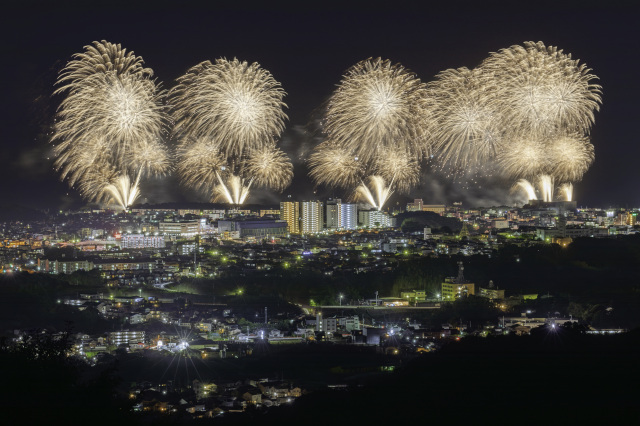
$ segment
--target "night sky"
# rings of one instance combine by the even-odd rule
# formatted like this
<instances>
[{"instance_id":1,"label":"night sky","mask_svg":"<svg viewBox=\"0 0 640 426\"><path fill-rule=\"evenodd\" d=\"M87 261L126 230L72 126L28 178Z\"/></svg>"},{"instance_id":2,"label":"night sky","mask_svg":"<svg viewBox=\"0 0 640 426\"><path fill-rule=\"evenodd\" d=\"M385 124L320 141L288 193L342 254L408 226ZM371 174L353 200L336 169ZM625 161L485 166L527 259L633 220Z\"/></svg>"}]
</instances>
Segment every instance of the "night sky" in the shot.
<instances>
[{"instance_id":1,"label":"night sky","mask_svg":"<svg viewBox=\"0 0 640 426\"><path fill-rule=\"evenodd\" d=\"M634 8L622 6L599 6L597 1L558 5L533 2L483 3L483 9L457 2L435 8L395 2L385 8L337 7L321 9L288 9L266 2L258 9L246 5L244 10L204 8L189 2L158 2L142 7L110 2L88 6L55 1L56 7L24 2L4 10L1 24L3 93L0 97L2 110L1 157L2 206L17 204L40 208L71 208L85 204L52 170L47 132L60 99L51 97L56 76L71 56L96 39L119 43L142 57L166 90L190 67L202 61L223 57L260 62L285 88L289 119L281 147L292 156L296 165L294 183L284 194L253 192L252 202L275 203L289 194L298 199L346 194L321 188L316 195L302 159L316 141L310 136L319 108L339 82L344 71L362 59L379 56L403 64L427 83L444 68L475 67L491 52L530 40L560 47L592 68L603 88L603 104L591 133L597 159L581 181L574 186L578 206L640 206L637 176L640 153L637 130L640 119L639 50L640 32ZM402 203L409 197L423 198L427 204L463 201L468 205L495 205L512 200L506 182L495 182L467 191L435 174L425 174L423 184L405 197L396 196L391 202ZM206 201L205 197L182 188L174 177L145 183L141 202Z\"/></svg>"}]
</instances>

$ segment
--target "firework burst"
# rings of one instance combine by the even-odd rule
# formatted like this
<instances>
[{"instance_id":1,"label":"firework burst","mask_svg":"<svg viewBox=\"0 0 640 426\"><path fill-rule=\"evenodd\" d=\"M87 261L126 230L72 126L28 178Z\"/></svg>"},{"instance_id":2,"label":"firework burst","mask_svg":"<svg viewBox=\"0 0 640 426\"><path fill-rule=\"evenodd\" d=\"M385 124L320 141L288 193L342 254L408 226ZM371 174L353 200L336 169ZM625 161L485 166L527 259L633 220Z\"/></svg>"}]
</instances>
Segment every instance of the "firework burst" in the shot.
<instances>
[{"instance_id":1,"label":"firework burst","mask_svg":"<svg viewBox=\"0 0 640 426\"><path fill-rule=\"evenodd\" d=\"M542 173L547 171L549 164L549 156L542 141L532 138L523 138L512 142L505 147L498 159L498 162L503 174L513 178L525 178L529 179Z\"/></svg>"},{"instance_id":2,"label":"firework burst","mask_svg":"<svg viewBox=\"0 0 640 426\"><path fill-rule=\"evenodd\" d=\"M328 140L337 145L348 147L352 153L364 162L373 162L381 150L400 150L420 158L427 149L428 100L426 86L413 74L400 65L379 58L362 61L349 69L328 103L324 128Z\"/></svg>"},{"instance_id":3,"label":"firework burst","mask_svg":"<svg viewBox=\"0 0 640 426\"><path fill-rule=\"evenodd\" d=\"M176 133L181 141L178 150L178 171L185 185L208 191L214 201L223 201L237 205L243 204L249 195L250 188L255 185L282 191L291 183L294 168L286 154L276 148L276 142L283 130L286 117L282 109L287 106L282 102L285 92L271 74L256 63L250 64L234 60L219 59L214 64L207 60L193 67L183 76L178 79L178 85L170 93L175 106Z\"/></svg>"},{"instance_id":4,"label":"firework burst","mask_svg":"<svg viewBox=\"0 0 640 426\"><path fill-rule=\"evenodd\" d=\"M169 170L170 165L164 142L169 121L164 106L164 94L150 78L152 72L142 67L142 59L124 51L120 46L103 42L86 47L87 52L77 55L62 72L57 84L62 86L55 92L67 94L60 106L52 140L56 157L55 166L61 173L62 179L68 179L70 186L78 184L82 195L89 200L103 202L114 201L125 210L139 193L138 183L143 176L153 174L163 174Z\"/></svg>"},{"instance_id":5,"label":"firework burst","mask_svg":"<svg viewBox=\"0 0 640 426\"><path fill-rule=\"evenodd\" d=\"M310 175L316 184L322 184L330 186L347 187L351 187L358 184L364 172L363 167L363 162L358 161L358 157L351 153L349 149L329 142L323 142L317 146L308 159L308 163L311 169Z\"/></svg>"},{"instance_id":6,"label":"firework burst","mask_svg":"<svg viewBox=\"0 0 640 426\"><path fill-rule=\"evenodd\" d=\"M540 180L543 175L560 182L580 180L594 160L593 147L587 138L601 103L601 87L593 82L597 79L586 66L554 46L546 46L541 42L525 42L523 46L512 46L492 54L478 67L472 70L465 68L444 70L427 86L433 103L430 116L434 121L435 162L452 177L460 175L465 179L496 175L512 179ZM543 199L551 198L545 189Z\"/></svg>"},{"instance_id":7,"label":"firework burst","mask_svg":"<svg viewBox=\"0 0 640 426\"><path fill-rule=\"evenodd\" d=\"M293 166L288 156L276 147L265 147L265 148L253 151L246 160L244 170L246 175L251 177L252 182L259 186L271 188L282 192L290 184L293 177Z\"/></svg>"},{"instance_id":8,"label":"firework burst","mask_svg":"<svg viewBox=\"0 0 640 426\"><path fill-rule=\"evenodd\" d=\"M135 75L141 77L152 77L153 71L149 68L143 68L144 61L142 57L136 56L133 51L127 53L126 49L123 49L120 44L113 44L104 40L100 42L94 41L93 46L89 45L85 46L85 51L74 55L74 59L67 64L58 79L57 83L60 87L53 93L60 93L70 89L76 88L78 83L87 78L99 73L104 73L113 72L119 75L126 74Z\"/></svg>"},{"instance_id":9,"label":"firework burst","mask_svg":"<svg viewBox=\"0 0 640 426\"><path fill-rule=\"evenodd\" d=\"M420 161L429 150L428 127L429 104L426 87L416 76L400 65L379 58L362 61L347 71L339 86L328 101L323 127L327 139L317 146L309 157L310 175L316 184L341 187L347 189L356 188L356 198L367 200L370 204L380 209L394 190L407 191L418 183L420 171Z\"/></svg>"},{"instance_id":10,"label":"firework burst","mask_svg":"<svg viewBox=\"0 0 640 426\"><path fill-rule=\"evenodd\" d=\"M438 154L438 160L442 166L466 173L487 169L501 148L504 133L500 125L499 103L497 103L495 81L482 78L482 70L470 70L466 68L444 70L440 73L435 81L428 84L430 95L435 104L432 115L435 124L434 139L434 149Z\"/></svg>"},{"instance_id":11,"label":"firework burst","mask_svg":"<svg viewBox=\"0 0 640 426\"><path fill-rule=\"evenodd\" d=\"M171 94L175 107L176 133L196 138L207 138L217 145L225 156L239 157L249 151L265 148L276 141L284 129L284 121L287 117L283 111L286 106L282 101L285 92L271 74L256 63L250 64L234 60L218 59L213 63L206 61L194 66L183 76L178 79L178 85L173 89Z\"/></svg>"},{"instance_id":12,"label":"firework burst","mask_svg":"<svg viewBox=\"0 0 640 426\"><path fill-rule=\"evenodd\" d=\"M523 47L516 45L492 54L482 63L483 75L487 79L499 82L496 86L497 96L501 103L501 113L506 126L519 134L526 134L545 137L560 131L576 131L587 134L594 121L594 111L598 111L601 100L601 87L591 82L597 78L585 64L580 64L569 55L553 46L546 46L541 42L525 42Z\"/></svg>"},{"instance_id":13,"label":"firework burst","mask_svg":"<svg viewBox=\"0 0 640 426\"><path fill-rule=\"evenodd\" d=\"M185 185L198 189L210 190L219 184L219 175L225 171L227 167L226 158L221 154L218 145L202 138L194 140L185 140L178 149L178 160L176 170Z\"/></svg>"},{"instance_id":14,"label":"firework burst","mask_svg":"<svg viewBox=\"0 0 640 426\"><path fill-rule=\"evenodd\" d=\"M571 135L564 135L554 139L549 145L549 155L552 161L552 165L550 173L559 181L579 181L594 161L594 148L587 138L576 133Z\"/></svg>"},{"instance_id":15,"label":"firework burst","mask_svg":"<svg viewBox=\"0 0 640 426\"><path fill-rule=\"evenodd\" d=\"M382 177L384 181L389 182L390 186L401 192L407 192L413 187L418 184L420 177L420 165L417 159L408 155L402 151L397 151L389 150L381 154L373 166L373 173Z\"/></svg>"}]
</instances>

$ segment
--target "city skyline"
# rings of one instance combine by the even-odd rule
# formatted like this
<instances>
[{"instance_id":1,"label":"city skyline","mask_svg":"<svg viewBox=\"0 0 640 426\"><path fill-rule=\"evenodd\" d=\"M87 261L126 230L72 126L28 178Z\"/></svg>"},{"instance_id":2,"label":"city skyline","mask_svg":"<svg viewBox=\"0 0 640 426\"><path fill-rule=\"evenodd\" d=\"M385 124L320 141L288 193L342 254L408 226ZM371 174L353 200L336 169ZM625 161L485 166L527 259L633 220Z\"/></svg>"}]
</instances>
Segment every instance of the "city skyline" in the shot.
<instances>
[{"instance_id":1,"label":"city skyline","mask_svg":"<svg viewBox=\"0 0 640 426\"><path fill-rule=\"evenodd\" d=\"M57 74L72 55L95 40L109 40L141 55L165 90L173 87L176 79L197 62L224 57L257 62L270 71L286 91L288 121L279 145L294 161L294 183L281 194L272 191L254 192L248 203L278 204L292 194L296 199L348 198L348 192L321 188L315 192L304 160L319 141L311 135L321 107L350 66L368 57L382 57L406 66L425 82L433 81L436 74L446 68L475 67L491 52L527 41L542 41L563 50L593 69L603 87L603 106L596 116L591 134L596 160L581 182L575 184L575 198L579 205L636 205L640 200L633 192L634 182L629 177L635 168L632 124L634 87L631 74L634 69L631 24L623 9L593 8L584 3L582 8L559 6L551 12L530 11L525 15L516 10L495 9L459 11L454 18L446 8L436 9L427 17L406 10L365 12L352 8L310 12L299 10L214 10L181 12L177 20L161 5L152 12L140 7L121 11L136 22L135 26L108 27L112 12L106 12L88 23L80 19L88 10L40 9L17 15L4 29L24 36L14 38L15 44L3 48L6 57L24 66L5 70L5 81L15 81L3 103L3 114L9 123L2 146L5 160L2 178L8 183L4 203L53 208L84 205L77 192L61 182L53 170L47 133L60 99L50 97ZM470 205L504 204L514 198L509 191L511 184L504 181L485 182L469 187L454 184L445 176L429 171L423 174L420 184L405 196L394 193L393 205L418 197L435 204L462 201ZM140 203L209 201L204 197L179 185L176 177L146 183ZM500 35L491 31L491 22L501 24ZM207 26L207 16L213 20Z\"/></svg>"}]
</instances>

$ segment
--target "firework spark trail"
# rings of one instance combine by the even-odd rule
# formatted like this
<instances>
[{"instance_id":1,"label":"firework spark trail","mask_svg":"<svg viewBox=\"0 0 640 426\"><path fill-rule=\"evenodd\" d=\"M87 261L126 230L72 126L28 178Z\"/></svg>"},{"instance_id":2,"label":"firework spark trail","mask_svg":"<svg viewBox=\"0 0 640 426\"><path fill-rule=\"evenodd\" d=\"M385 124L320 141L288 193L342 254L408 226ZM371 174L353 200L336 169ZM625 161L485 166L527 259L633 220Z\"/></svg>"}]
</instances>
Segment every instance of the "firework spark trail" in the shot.
<instances>
[{"instance_id":1,"label":"firework spark trail","mask_svg":"<svg viewBox=\"0 0 640 426\"><path fill-rule=\"evenodd\" d=\"M561 194L561 196L564 196L566 202L567 201L572 201L573 199L573 185L570 183L565 183L559 187L559 190Z\"/></svg>"},{"instance_id":2,"label":"firework spark trail","mask_svg":"<svg viewBox=\"0 0 640 426\"><path fill-rule=\"evenodd\" d=\"M62 71L57 83L60 87L54 93L67 94L60 106L52 140L56 157L55 167L72 187L77 184L83 197L98 202L115 202L125 210L139 194L138 184L143 176L164 174L169 170L170 165L164 142L169 121L164 106L164 94L151 78L152 71L142 67L142 58L134 56L132 52L127 54L120 46L106 42L96 43L95 47L87 46L85 53L76 55ZM131 175L136 177L131 184Z\"/></svg>"},{"instance_id":3,"label":"firework spark trail","mask_svg":"<svg viewBox=\"0 0 640 426\"><path fill-rule=\"evenodd\" d=\"M139 175L133 183L130 181L129 177L125 175L126 176L120 176L115 183L112 183L105 186L104 191L110 194L113 199L121 206L125 207L133 204L139 196L139 190L138 186L139 182Z\"/></svg>"},{"instance_id":4,"label":"firework spark trail","mask_svg":"<svg viewBox=\"0 0 640 426\"><path fill-rule=\"evenodd\" d=\"M234 175L229 175L225 181L219 174L218 176L219 184L213 190L214 197L213 202L223 201L235 205L242 205L248 196L253 181L250 181L246 186L244 181L241 177Z\"/></svg>"},{"instance_id":5,"label":"firework spark trail","mask_svg":"<svg viewBox=\"0 0 640 426\"><path fill-rule=\"evenodd\" d=\"M553 201L554 191L554 180L552 176L548 175L542 175L539 177L540 187L540 191L542 195L543 201L548 202Z\"/></svg>"},{"instance_id":6,"label":"firework spark trail","mask_svg":"<svg viewBox=\"0 0 640 426\"><path fill-rule=\"evenodd\" d=\"M534 186L528 181L525 179L519 179L521 180L517 181L513 188L514 192L515 191L519 189L524 190L527 195L527 200L537 200L537 197Z\"/></svg>"},{"instance_id":7,"label":"firework spark trail","mask_svg":"<svg viewBox=\"0 0 640 426\"><path fill-rule=\"evenodd\" d=\"M281 191L290 184L293 174L293 167L288 157L275 145L284 128L284 121L287 117L282 110L286 105L282 102L285 92L271 74L256 63L250 64L234 60L219 59L214 64L207 60L193 67L183 76L178 79L178 84L171 92L171 98L175 104L176 133L181 141L178 150L178 171L184 184L208 191L214 201L222 200L237 205L244 203L253 184Z\"/></svg>"},{"instance_id":8,"label":"firework spark trail","mask_svg":"<svg viewBox=\"0 0 640 426\"><path fill-rule=\"evenodd\" d=\"M369 177L366 185L364 182L356 188L356 195L358 198L366 200L367 202L378 210L381 210L383 206L392 194L391 186L386 184L383 177L374 175Z\"/></svg>"}]
</instances>

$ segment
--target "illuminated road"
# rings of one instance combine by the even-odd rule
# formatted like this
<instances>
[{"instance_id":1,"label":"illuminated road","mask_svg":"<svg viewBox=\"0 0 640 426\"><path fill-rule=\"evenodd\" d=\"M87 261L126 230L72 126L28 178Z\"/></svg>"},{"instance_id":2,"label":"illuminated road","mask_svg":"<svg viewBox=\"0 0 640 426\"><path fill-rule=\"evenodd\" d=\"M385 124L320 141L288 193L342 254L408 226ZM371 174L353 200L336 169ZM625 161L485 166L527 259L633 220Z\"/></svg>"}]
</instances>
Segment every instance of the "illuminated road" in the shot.
<instances>
[{"instance_id":1,"label":"illuminated road","mask_svg":"<svg viewBox=\"0 0 640 426\"><path fill-rule=\"evenodd\" d=\"M325 305L316 307L314 308L326 309L347 309L386 310L427 310L440 309L440 306L427 306L423 307L403 306L380 306L358 305Z\"/></svg>"}]
</instances>

